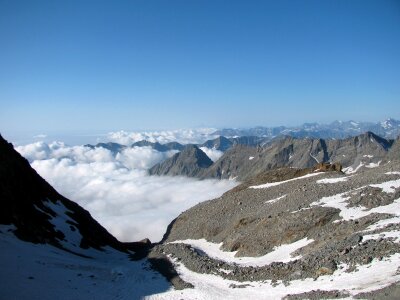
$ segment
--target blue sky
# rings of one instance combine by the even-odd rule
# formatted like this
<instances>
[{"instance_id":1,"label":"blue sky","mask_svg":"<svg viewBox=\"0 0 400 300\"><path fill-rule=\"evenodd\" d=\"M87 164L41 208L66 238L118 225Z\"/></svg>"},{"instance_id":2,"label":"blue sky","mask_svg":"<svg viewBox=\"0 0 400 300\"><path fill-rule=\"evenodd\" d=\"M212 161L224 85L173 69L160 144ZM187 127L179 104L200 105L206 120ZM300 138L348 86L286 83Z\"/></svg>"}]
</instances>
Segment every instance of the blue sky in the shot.
<instances>
[{"instance_id":1,"label":"blue sky","mask_svg":"<svg viewBox=\"0 0 400 300\"><path fill-rule=\"evenodd\" d=\"M293 125L314 121L327 123L337 119L367 121L376 121L391 117L400 119L400 1L217 1L99 1L24 1L0 0L0 127L2 133L25 132L64 132L68 131L99 132L122 129L131 130L164 129L199 127L245 127L259 125Z\"/></svg>"}]
</instances>

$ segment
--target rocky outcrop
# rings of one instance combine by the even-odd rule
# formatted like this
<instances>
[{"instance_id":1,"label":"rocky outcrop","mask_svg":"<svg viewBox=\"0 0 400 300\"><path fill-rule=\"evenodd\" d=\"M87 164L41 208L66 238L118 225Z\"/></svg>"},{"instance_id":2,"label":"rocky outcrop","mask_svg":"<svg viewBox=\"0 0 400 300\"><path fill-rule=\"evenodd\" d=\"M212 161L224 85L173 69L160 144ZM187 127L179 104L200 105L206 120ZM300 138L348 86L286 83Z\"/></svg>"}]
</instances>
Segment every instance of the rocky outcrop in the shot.
<instances>
[{"instance_id":1,"label":"rocky outcrop","mask_svg":"<svg viewBox=\"0 0 400 300\"><path fill-rule=\"evenodd\" d=\"M95 145L86 144L85 147L88 147L92 149L98 148L102 148L106 149L110 151L114 154L116 154L126 148L126 146L117 143L109 142L107 143L99 143Z\"/></svg>"},{"instance_id":2,"label":"rocky outcrop","mask_svg":"<svg viewBox=\"0 0 400 300\"><path fill-rule=\"evenodd\" d=\"M172 176L181 175L193 177L197 177L201 175L204 170L211 166L213 163L209 157L201 150L197 146L193 145L187 145L181 152L177 153L173 156L165 161L155 165L149 171L149 175L168 175Z\"/></svg>"},{"instance_id":3,"label":"rocky outcrop","mask_svg":"<svg viewBox=\"0 0 400 300\"><path fill-rule=\"evenodd\" d=\"M61 195L42 178L36 172L30 165L28 161L15 151L12 144L8 143L0 136L0 223L15 226L14 234L20 239L35 243L47 243L72 252L76 247L85 249L89 247L100 249L106 245L123 251L127 248L112 236L98 222L93 219L89 213L77 204L67 199ZM78 231L80 238L80 243L75 247L69 247L65 241L67 235ZM66 230L61 230L54 225L60 217Z\"/></svg>"}]
</instances>

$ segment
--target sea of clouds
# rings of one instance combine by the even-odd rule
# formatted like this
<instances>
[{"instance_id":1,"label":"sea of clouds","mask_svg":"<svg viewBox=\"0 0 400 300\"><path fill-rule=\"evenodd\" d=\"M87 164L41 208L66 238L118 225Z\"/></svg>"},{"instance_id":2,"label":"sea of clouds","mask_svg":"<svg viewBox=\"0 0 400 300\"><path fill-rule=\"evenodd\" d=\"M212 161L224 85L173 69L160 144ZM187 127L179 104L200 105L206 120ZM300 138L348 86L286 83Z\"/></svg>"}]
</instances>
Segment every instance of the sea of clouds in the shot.
<instances>
[{"instance_id":1,"label":"sea of clouds","mask_svg":"<svg viewBox=\"0 0 400 300\"><path fill-rule=\"evenodd\" d=\"M133 143L138 141L145 140L152 142L158 142L162 144L170 142L178 142L184 144L199 144L204 142L207 140L215 138L219 136L212 134L217 130L213 128L200 128L198 129L184 129L165 131L154 131L136 132L120 131L112 132L108 133L107 138L111 141L121 144L125 145L129 145Z\"/></svg>"},{"instance_id":2,"label":"sea of clouds","mask_svg":"<svg viewBox=\"0 0 400 300\"><path fill-rule=\"evenodd\" d=\"M16 147L15 149L28 159L34 169L62 194L68 198L78 203L90 212L93 217L121 241L135 241L148 237L154 242L159 241L164 233L168 224L182 212L200 202L218 197L235 186L238 182L227 180L200 180L183 177L150 176L146 173L148 168L174 155L177 151L159 152L149 147L142 147L126 148L122 152L115 154L104 148L91 148L83 146L69 146L61 142L48 143L41 141ZM111 140L120 142L123 138L129 145L139 133L118 132L109 135L120 137ZM206 138L199 133L195 139L193 132L189 131L187 138L182 134L180 141L201 142L199 137ZM205 148L204 150L214 161L223 153L217 150ZM151 135L159 137L151 141L171 141L166 133L162 134L158 133Z\"/></svg>"}]
</instances>

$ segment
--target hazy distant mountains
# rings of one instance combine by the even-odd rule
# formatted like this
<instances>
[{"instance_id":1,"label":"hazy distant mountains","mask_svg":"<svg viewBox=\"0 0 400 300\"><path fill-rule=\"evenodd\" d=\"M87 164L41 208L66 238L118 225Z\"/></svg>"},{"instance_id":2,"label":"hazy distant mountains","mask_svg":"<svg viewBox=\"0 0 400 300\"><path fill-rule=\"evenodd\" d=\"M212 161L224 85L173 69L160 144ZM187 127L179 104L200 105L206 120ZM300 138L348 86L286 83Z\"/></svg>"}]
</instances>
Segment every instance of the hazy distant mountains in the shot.
<instances>
[{"instance_id":1,"label":"hazy distant mountains","mask_svg":"<svg viewBox=\"0 0 400 300\"><path fill-rule=\"evenodd\" d=\"M307 123L297 127L288 127L284 126L274 127L255 127L247 129L236 129L228 128L217 131L213 134L227 137L244 136L256 136L271 139L278 136L285 135L289 135L295 137L331 138L344 138L357 135L369 131L386 138L396 138L400 133L400 121L390 118L386 120L378 123L348 121L344 122L340 121L335 121L329 124Z\"/></svg>"},{"instance_id":2,"label":"hazy distant mountains","mask_svg":"<svg viewBox=\"0 0 400 300\"><path fill-rule=\"evenodd\" d=\"M391 118L379 123L358 122L350 121L346 122L336 121L330 124L307 123L297 128L291 128L282 126L273 128L261 127L246 129L224 129L214 132L220 137L195 145L183 145L177 142L162 144L157 142L141 141L134 143L130 146L126 146L114 143L100 143L96 145L86 145L90 147L103 147L117 153L128 147L150 147L161 152L173 150L178 152L173 156L155 165L149 169L149 174L154 175L185 176L201 178L212 178L244 180L262 172L282 167L307 168L323 162L338 162L350 172L363 168L377 167L381 162L398 159L400 154L399 139L395 140L400 134L400 122ZM222 156L214 162L202 151L203 147L223 152Z\"/></svg>"}]
</instances>

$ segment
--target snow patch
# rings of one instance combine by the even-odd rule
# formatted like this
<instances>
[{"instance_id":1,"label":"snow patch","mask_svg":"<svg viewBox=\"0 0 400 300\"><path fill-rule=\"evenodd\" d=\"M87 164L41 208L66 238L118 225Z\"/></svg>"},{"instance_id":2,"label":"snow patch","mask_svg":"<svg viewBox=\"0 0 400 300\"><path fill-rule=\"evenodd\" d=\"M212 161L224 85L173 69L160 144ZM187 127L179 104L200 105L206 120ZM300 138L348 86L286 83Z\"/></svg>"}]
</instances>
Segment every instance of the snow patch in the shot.
<instances>
[{"instance_id":1,"label":"snow patch","mask_svg":"<svg viewBox=\"0 0 400 300\"><path fill-rule=\"evenodd\" d=\"M387 175L400 175L400 171L393 171L389 172L384 173Z\"/></svg>"},{"instance_id":2,"label":"snow patch","mask_svg":"<svg viewBox=\"0 0 400 300\"><path fill-rule=\"evenodd\" d=\"M286 194L284 195L274 199L263 202L266 204L271 204L276 202L286 197Z\"/></svg>"},{"instance_id":3,"label":"snow patch","mask_svg":"<svg viewBox=\"0 0 400 300\"><path fill-rule=\"evenodd\" d=\"M327 178L315 181L318 183L321 184L328 184L333 183L344 182L348 180L348 177L340 177L338 178Z\"/></svg>"},{"instance_id":4,"label":"snow patch","mask_svg":"<svg viewBox=\"0 0 400 300\"><path fill-rule=\"evenodd\" d=\"M254 158L255 157L251 156L250 155L249 160L253 160Z\"/></svg>"},{"instance_id":5,"label":"snow patch","mask_svg":"<svg viewBox=\"0 0 400 300\"><path fill-rule=\"evenodd\" d=\"M179 291L173 290L148 297L147 299L281 299L289 294L298 294L315 290L331 291L336 290L347 291L353 296L360 293L369 292L384 288L400 280L400 275L397 271L400 261L400 254L395 254L381 261L375 259L369 264L357 266L356 271L346 273L346 269L343 265L331 275L320 276L317 279L309 278L302 280L294 280L284 284L281 280L272 286L271 280L261 282L253 281L239 282L208 274L200 274L192 271L187 268L180 262L173 260L182 279L193 284L195 289L187 289ZM232 285L244 286L242 288L237 288L233 289Z\"/></svg>"},{"instance_id":6,"label":"snow patch","mask_svg":"<svg viewBox=\"0 0 400 300\"><path fill-rule=\"evenodd\" d=\"M398 180L394 180L386 182L379 184L373 184L369 185L372 187L376 187L381 188L383 192L390 193L394 193L396 189L400 187L400 179L396 179Z\"/></svg>"},{"instance_id":7,"label":"snow patch","mask_svg":"<svg viewBox=\"0 0 400 300\"><path fill-rule=\"evenodd\" d=\"M400 198L395 200L393 203L383 206L376 207L368 210L368 208L362 206L354 207L347 207L347 201L351 196L346 196L351 192L346 192L344 193L338 194L328 197L324 197L317 201L310 204L310 206L332 207L340 210L339 214L345 221L358 219L371 214L375 213L400 215Z\"/></svg>"},{"instance_id":8,"label":"snow patch","mask_svg":"<svg viewBox=\"0 0 400 300\"><path fill-rule=\"evenodd\" d=\"M381 161L376 162L378 163L370 163L364 166L367 168L375 168L379 166L381 162Z\"/></svg>"},{"instance_id":9,"label":"snow patch","mask_svg":"<svg viewBox=\"0 0 400 300\"><path fill-rule=\"evenodd\" d=\"M273 251L263 256L257 257L235 257L237 251L230 252L224 251L220 249L223 243L218 244L209 242L204 239L195 240L191 239L175 241L171 243L182 243L187 244L194 248L198 249L205 253L210 257L230 263L234 263L243 266L249 266L258 267L267 265L273 262L288 262L296 260L301 258L301 256L292 257L291 254L297 250L313 242L315 240L304 238L302 239L290 244L285 244L275 247Z\"/></svg>"},{"instance_id":10,"label":"snow patch","mask_svg":"<svg viewBox=\"0 0 400 300\"><path fill-rule=\"evenodd\" d=\"M317 173L312 173L302 176L287 180L278 182L268 183L260 185L252 186L248 187L251 188L256 189L267 188L279 185L285 183L289 182L306 178L311 177L318 175L323 174L323 172L315 172Z\"/></svg>"},{"instance_id":11,"label":"snow patch","mask_svg":"<svg viewBox=\"0 0 400 300\"><path fill-rule=\"evenodd\" d=\"M354 168L350 166L350 167L345 168L344 167L342 171L346 174L351 174L356 173L363 165L364 167L364 163L362 162L360 162L358 166L354 169Z\"/></svg>"}]
</instances>

